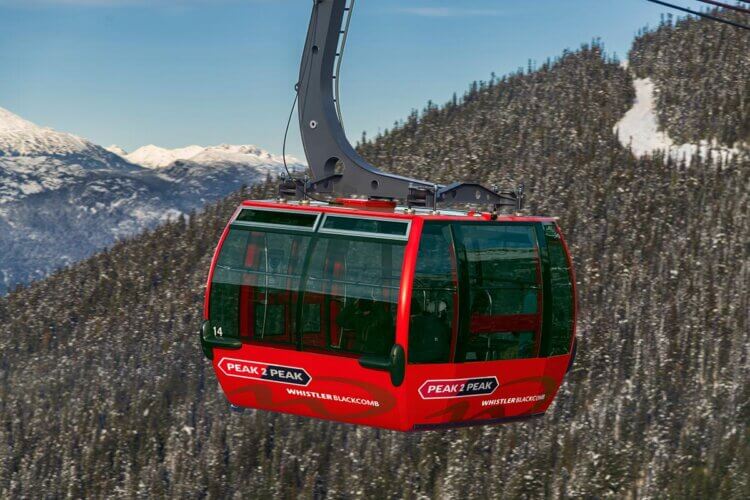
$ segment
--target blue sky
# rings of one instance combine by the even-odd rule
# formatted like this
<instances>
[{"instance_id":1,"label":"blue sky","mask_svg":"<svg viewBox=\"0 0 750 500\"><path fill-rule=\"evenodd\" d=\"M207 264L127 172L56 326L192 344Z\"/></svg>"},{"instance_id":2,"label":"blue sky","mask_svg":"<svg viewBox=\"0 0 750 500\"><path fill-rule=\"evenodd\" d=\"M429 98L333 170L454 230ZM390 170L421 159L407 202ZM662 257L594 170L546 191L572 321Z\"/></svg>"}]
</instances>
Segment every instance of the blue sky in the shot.
<instances>
[{"instance_id":1,"label":"blue sky","mask_svg":"<svg viewBox=\"0 0 750 500\"><path fill-rule=\"evenodd\" d=\"M279 153L311 7L311 0L0 0L0 106L42 125L79 134L105 146L115 143L129 150L150 143L172 148L190 144L251 143ZM488 79L493 71L501 75L527 65L528 60L540 62L599 37L610 52L623 57L640 27L658 24L663 9L641 0L401 0L358 0L342 76L342 108L348 134L354 143L365 129L371 136L431 100L442 104L456 91L462 93L473 80ZM302 156L294 122L289 152Z\"/></svg>"}]
</instances>

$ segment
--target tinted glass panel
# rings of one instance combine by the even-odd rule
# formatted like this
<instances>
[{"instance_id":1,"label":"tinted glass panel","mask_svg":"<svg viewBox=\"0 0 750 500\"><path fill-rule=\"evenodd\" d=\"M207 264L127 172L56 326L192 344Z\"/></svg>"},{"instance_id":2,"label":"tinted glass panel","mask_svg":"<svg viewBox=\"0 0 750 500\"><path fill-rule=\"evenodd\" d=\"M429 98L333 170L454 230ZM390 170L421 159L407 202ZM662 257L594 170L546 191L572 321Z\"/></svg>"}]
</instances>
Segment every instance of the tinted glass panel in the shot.
<instances>
[{"instance_id":1,"label":"tinted glass panel","mask_svg":"<svg viewBox=\"0 0 750 500\"><path fill-rule=\"evenodd\" d=\"M258 232L237 228L231 230L223 246L213 277L210 299L211 326L222 329L223 335L264 342L294 344L298 311L298 294L305 257L312 237L302 235ZM312 324L305 328L315 328L314 315L310 313Z\"/></svg>"},{"instance_id":2,"label":"tinted glass panel","mask_svg":"<svg viewBox=\"0 0 750 500\"><path fill-rule=\"evenodd\" d=\"M213 277L210 298L210 318L212 327L221 329L223 335L251 341L297 347L300 336L303 349L320 349L343 354L387 354L395 341L395 319L405 245L401 242L364 240L351 238L265 232L238 227L231 230L222 248Z\"/></svg>"},{"instance_id":3,"label":"tinted glass panel","mask_svg":"<svg viewBox=\"0 0 750 500\"><path fill-rule=\"evenodd\" d=\"M247 209L243 209L235 220L243 222L289 226L312 229L319 214L311 213L293 213Z\"/></svg>"},{"instance_id":4,"label":"tinted glass panel","mask_svg":"<svg viewBox=\"0 0 750 500\"><path fill-rule=\"evenodd\" d=\"M423 229L417 261L412 297L408 357L410 363L446 363L450 361L451 341L457 321L458 298L456 257L454 251L450 226L446 224L428 224Z\"/></svg>"},{"instance_id":5,"label":"tinted glass panel","mask_svg":"<svg viewBox=\"0 0 750 500\"><path fill-rule=\"evenodd\" d=\"M536 357L541 330L541 271L538 247L534 226L528 225L492 224L463 224L456 227L457 238L464 255L466 266L468 297L467 311L468 316L457 354L457 361L482 361L514 359Z\"/></svg>"},{"instance_id":6,"label":"tinted glass panel","mask_svg":"<svg viewBox=\"0 0 750 500\"><path fill-rule=\"evenodd\" d=\"M549 355L561 355L569 352L573 327L573 290L569 265L562 241L552 226L547 226L546 231L550 260L550 270L552 293L551 303L552 311L552 318L550 330Z\"/></svg>"},{"instance_id":7,"label":"tinted glass panel","mask_svg":"<svg viewBox=\"0 0 750 500\"><path fill-rule=\"evenodd\" d=\"M404 245L400 243L331 237L322 237L317 240L311 257L309 273L305 286L303 324L317 326L306 330L303 336L303 349L321 349L339 353L387 355L395 341L395 320L404 252ZM307 305L315 305L314 309Z\"/></svg>"},{"instance_id":8,"label":"tinted glass panel","mask_svg":"<svg viewBox=\"0 0 750 500\"><path fill-rule=\"evenodd\" d=\"M360 218L327 216L323 225L324 229L329 230L368 233L391 236L395 236L406 237L408 230L408 223L396 221L376 220Z\"/></svg>"}]
</instances>

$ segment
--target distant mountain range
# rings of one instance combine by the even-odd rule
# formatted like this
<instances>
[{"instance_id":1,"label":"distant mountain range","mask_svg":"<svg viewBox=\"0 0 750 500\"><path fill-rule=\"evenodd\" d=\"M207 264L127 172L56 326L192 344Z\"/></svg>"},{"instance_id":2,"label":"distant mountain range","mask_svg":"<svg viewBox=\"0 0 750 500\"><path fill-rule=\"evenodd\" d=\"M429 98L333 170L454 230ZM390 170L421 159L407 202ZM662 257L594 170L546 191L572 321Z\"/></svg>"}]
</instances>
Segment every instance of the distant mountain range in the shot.
<instances>
[{"instance_id":1,"label":"distant mountain range","mask_svg":"<svg viewBox=\"0 0 750 500\"><path fill-rule=\"evenodd\" d=\"M203 164L210 165L235 163L252 165L262 167L269 164L283 164L283 158L279 155L274 155L255 146L249 145L224 145L206 147L195 145L174 149L168 149L153 145L144 146L130 153L115 145L105 148L110 152L119 156L131 163L147 168L164 168L176 163L188 161L195 164Z\"/></svg>"},{"instance_id":2,"label":"distant mountain range","mask_svg":"<svg viewBox=\"0 0 750 500\"><path fill-rule=\"evenodd\" d=\"M173 150L150 146L143 147L130 154L115 146L106 149L80 137L38 126L0 107L0 295L17 284L40 278L60 267L82 259L120 239L137 233L221 198L245 185L251 185L283 171L283 159L254 146L247 145L195 146ZM287 157L291 169L301 169L305 166L296 159Z\"/></svg>"}]
</instances>

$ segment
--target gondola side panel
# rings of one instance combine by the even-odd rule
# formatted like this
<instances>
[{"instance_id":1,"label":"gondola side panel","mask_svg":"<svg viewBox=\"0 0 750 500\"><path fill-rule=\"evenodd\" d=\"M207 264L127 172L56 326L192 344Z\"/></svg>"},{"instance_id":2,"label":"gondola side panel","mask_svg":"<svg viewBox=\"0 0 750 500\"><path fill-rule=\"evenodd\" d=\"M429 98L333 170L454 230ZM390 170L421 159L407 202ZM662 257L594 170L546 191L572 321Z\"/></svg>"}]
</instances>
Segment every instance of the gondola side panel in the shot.
<instances>
[{"instance_id":1,"label":"gondola side panel","mask_svg":"<svg viewBox=\"0 0 750 500\"><path fill-rule=\"evenodd\" d=\"M459 364L415 365L409 367L409 389L410 413L415 429L422 429L507 422L545 414L560 386L565 371L567 356L555 358L543 358Z\"/></svg>"},{"instance_id":2,"label":"gondola side panel","mask_svg":"<svg viewBox=\"0 0 750 500\"><path fill-rule=\"evenodd\" d=\"M217 350L214 359L214 367L220 384L230 403L238 407L251 408L348 423L399 430L405 430L404 410L399 401L399 391L393 389L388 372L363 369L356 358L338 357L334 359L328 355L279 349L255 345L244 345L239 351Z\"/></svg>"}]
</instances>

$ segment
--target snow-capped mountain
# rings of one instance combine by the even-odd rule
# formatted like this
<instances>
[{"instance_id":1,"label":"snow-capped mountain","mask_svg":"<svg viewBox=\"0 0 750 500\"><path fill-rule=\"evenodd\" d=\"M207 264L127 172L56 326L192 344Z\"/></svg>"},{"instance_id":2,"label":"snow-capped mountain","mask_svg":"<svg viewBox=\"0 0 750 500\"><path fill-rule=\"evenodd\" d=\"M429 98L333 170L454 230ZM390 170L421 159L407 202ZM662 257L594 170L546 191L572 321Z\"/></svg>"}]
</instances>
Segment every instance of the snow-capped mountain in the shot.
<instances>
[{"instance_id":1,"label":"snow-capped mountain","mask_svg":"<svg viewBox=\"0 0 750 500\"><path fill-rule=\"evenodd\" d=\"M36 156L55 157L85 156L92 160L103 162L114 162L115 166L119 166L112 153L80 137L46 128L40 127L0 107L0 157L32 157Z\"/></svg>"},{"instance_id":2,"label":"snow-capped mountain","mask_svg":"<svg viewBox=\"0 0 750 500\"><path fill-rule=\"evenodd\" d=\"M85 178L90 171L103 169L123 172L133 172L141 169L122 158L80 137L46 128L40 127L0 107L0 206L6 203L20 200L30 195L60 188L65 185Z\"/></svg>"},{"instance_id":3,"label":"snow-capped mountain","mask_svg":"<svg viewBox=\"0 0 750 500\"><path fill-rule=\"evenodd\" d=\"M106 149L77 136L40 127L0 107L0 295L16 284L43 277L53 270L86 257L122 238L130 236L225 196L243 185L250 185L276 175L283 169L283 159L253 146L190 147L172 151L151 145L129 154L114 145ZM287 157L291 169L305 168L299 161Z\"/></svg>"},{"instance_id":4,"label":"snow-capped mountain","mask_svg":"<svg viewBox=\"0 0 750 500\"><path fill-rule=\"evenodd\" d=\"M279 155L273 155L266 151L251 145L242 145L238 146L226 145L205 148L194 156L184 159L196 164L211 164L211 165L248 163L260 167L264 165L283 163L283 158ZM292 159L293 163L298 163L296 160Z\"/></svg>"},{"instance_id":5,"label":"snow-capped mountain","mask_svg":"<svg viewBox=\"0 0 750 500\"><path fill-rule=\"evenodd\" d=\"M152 145L148 145L140 148L131 153L124 156L124 158L131 162L147 168L159 168L168 166L176 161L189 159L203 152L206 148L200 146L194 145L176 149L168 149Z\"/></svg>"},{"instance_id":6,"label":"snow-capped mountain","mask_svg":"<svg viewBox=\"0 0 750 500\"><path fill-rule=\"evenodd\" d=\"M262 168L268 165L283 164L283 158L279 155L274 155L253 145L223 145L205 147L196 145L173 149L168 149L153 145L144 146L130 153L117 146L111 146L107 149L111 152L119 155L129 162L147 168L157 169L169 167L180 162L187 162L204 165L222 165L235 164L250 165ZM287 157L290 163L300 165L297 159Z\"/></svg>"}]
</instances>

